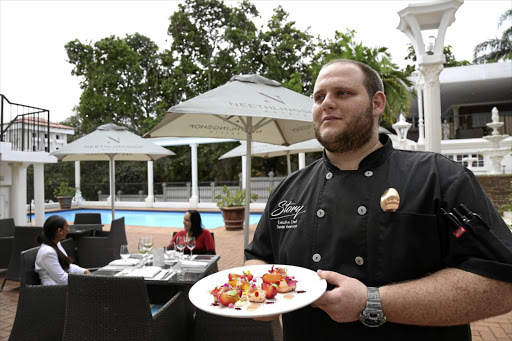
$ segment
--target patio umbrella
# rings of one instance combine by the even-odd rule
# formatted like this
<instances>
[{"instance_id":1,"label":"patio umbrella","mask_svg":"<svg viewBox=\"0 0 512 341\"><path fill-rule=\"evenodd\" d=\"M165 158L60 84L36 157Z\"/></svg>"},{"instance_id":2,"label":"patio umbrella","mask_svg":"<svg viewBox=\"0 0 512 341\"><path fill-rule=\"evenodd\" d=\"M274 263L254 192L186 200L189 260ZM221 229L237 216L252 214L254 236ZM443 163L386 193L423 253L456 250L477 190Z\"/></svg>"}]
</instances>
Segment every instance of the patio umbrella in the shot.
<instances>
[{"instance_id":1,"label":"patio umbrella","mask_svg":"<svg viewBox=\"0 0 512 341\"><path fill-rule=\"evenodd\" d=\"M137 135L128 131L124 127L109 123L99 127L93 132L78 139L51 153L61 162L68 161L109 161L110 171L110 193L111 199L112 219L115 219L115 184L114 163L116 160L131 161L154 161L164 156L175 155L173 152L144 139Z\"/></svg>"},{"instance_id":2,"label":"patio umbrella","mask_svg":"<svg viewBox=\"0 0 512 341\"><path fill-rule=\"evenodd\" d=\"M280 83L258 75L239 75L231 78L229 82L212 90L206 92L169 109L161 122L144 136L147 137L188 137L186 136L229 138L247 141L246 176L245 224L244 237L244 248L248 243L250 200L250 193L251 145L252 141L271 143L285 146L314 138L311 111L313 99L283 87Z\"/></svg>"},{"instance_id":3,"label":"patio umbrella","mask_svg":"<svg viewBox=\"0 0 512 341\"><path fill-rule=\"evenodd\" d=\"M290 155L300 153L323 151L323 146L315 138L287 146L281 146L265 143L256 142L252 144L251 152L251 156L257 156L265 158L268 158L286 155L287 159L288 174L291 174L291 168ZM219 157L219 160L235 157L245 156L247 151L247 146L242 141L241 145L231 150Z\"/></svg>"},{"instance_id":4,"label":"patio umbrella","mask_svg":"<svg viewBox=\"0 0 512 341\"><path fill-rule=\"evenodd\" d=\"M323 151L324 147L320 144L316 138L313 139L297 143L287 146L281 146L265 143L259 143L257 142L252 144L251 152L251 156L257 156L265 158L268 158L286 155L287 157L288 174L292 173L291 172L290 155L299 153L316 152ZM242 141L241 145L231 150L219 157L219 160L228 158L244 156L246 155L246 145ZM379 133L382 133L392 135L387 129L379 126Z\"/></svg>"}]
</instances>

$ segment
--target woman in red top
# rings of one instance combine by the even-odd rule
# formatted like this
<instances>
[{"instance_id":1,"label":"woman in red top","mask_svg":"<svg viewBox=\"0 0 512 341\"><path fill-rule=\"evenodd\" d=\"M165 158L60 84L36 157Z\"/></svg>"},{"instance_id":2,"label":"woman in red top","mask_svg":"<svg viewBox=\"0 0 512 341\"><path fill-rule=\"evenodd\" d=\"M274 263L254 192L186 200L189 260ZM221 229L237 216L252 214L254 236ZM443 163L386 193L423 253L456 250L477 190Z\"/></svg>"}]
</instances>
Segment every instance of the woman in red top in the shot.
<instances>
[{"instance_id":1,"label":"woman in red top","mask_svg":"<svg viewBox=\"0 0 512 341\"><path fill-rule=\"evenodd\" d=\"M178 236L194 236L196 239L196 245L193 252L196 254L215 254L215 247L213 238L211 234L202 224L201 217L199 212L195 210L189 210L185 213L183 222L184 226L184 230L178 232L172 239L166 249L174 249L174 245L175 241Z\"/></svg>"}]
</instances>

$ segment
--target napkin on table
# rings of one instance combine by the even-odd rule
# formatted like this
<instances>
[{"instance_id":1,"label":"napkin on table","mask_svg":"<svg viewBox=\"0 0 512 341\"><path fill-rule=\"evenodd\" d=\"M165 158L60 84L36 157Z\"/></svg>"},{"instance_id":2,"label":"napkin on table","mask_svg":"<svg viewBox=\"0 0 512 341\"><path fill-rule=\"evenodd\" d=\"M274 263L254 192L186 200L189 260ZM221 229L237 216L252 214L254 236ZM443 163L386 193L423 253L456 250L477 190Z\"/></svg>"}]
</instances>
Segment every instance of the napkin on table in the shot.
<instances>
[{"instance_id":1,"label":"napkin on table","mask_svg":"<svg viewBox=\"0 0 512 341\"><path fill-rule=\"evenodd\" d=\"M181 260L181 266L185 268L203 268L207 267L209 263L208 262L196 261L185 260Z\"/></svg>"},{"instance_id":2,"label":"napkin on table","mask_svg":"<svg viewBox=\"0 0 512 341\"><path fill-rule=\"evenodd\" d=\"M161 267L151 266L147 266L144 268L140 268L136 269L125 276L141 276L145 278L152 278L161 271Z\"/></svg>"},{"instance_id":3,"label":"napkin on table","mask_svg":"<svg viewBox=\"0 0 512 341\"><path fill-rule=\"evenodd\" d=\"M114 266L125 266L125 264L128 266L132 266L137 265L140 261L140 259L136 259L130 258L126 260L126 264L124 259L118 259L113 261L109 263L109 265Z\"/></svg>"}]
</instances>

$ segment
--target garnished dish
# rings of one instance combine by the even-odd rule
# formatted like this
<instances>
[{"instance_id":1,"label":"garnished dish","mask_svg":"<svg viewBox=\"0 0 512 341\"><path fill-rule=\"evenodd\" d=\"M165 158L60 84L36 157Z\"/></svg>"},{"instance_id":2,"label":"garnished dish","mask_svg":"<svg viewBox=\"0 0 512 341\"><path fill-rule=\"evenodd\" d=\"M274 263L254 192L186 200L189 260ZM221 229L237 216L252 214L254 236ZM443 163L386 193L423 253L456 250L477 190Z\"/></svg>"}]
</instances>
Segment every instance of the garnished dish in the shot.
<instances>
[{"instance_id":1,"label":"garnished dish","mask_svg":"<svg viewBox=\"0 0 512 341\"><path fill-rule=\"evenodd\" d=\"M251 265L217 272L197 282L191 289L189 293L190 300L197 308L213 314L239 318L249 318L276 315L299 309L317 300L326 291L326 281L319 278L315 271L304 268L287 265Z\"/></svg>"}]
</instances>

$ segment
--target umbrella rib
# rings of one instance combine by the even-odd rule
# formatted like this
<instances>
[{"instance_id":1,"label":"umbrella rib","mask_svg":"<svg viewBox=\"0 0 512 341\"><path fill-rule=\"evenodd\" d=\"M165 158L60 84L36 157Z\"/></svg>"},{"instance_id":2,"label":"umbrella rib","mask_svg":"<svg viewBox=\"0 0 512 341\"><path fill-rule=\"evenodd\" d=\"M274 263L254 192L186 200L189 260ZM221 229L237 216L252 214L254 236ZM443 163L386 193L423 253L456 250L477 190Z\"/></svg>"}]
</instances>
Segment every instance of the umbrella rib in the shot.
<instances>
[{"instance_id":1,"label":"umbrella rib","mask_svg":"<svg viewBox=\"0 0 512 341\"><path fill-rule=\"evenodd\" d=\"M278 132L280 137L281 137L284 142L282 145L287 146L289 146L290 145L284 135L282 131L282 130L279 125L278 125L276 120L273 120L273 121Z\"/></svg>"},{"instance_id":2,"label":"umbrella rib","mask_svg":"<svg viewBox=\"0 0 512 341\"><path fill-rule=\"evenodd\" d=\"M216 115L213 116L219 119L224 122L228 123L234 126L243 130L243 131L247 131L247 126L246 128L245 123L243 126L235 123L231 121L230 122L230 118L234 117L236 116L232 115L226 118ZM243 123L243 120L242 121Z\"/></svg>"}]
</instances>

